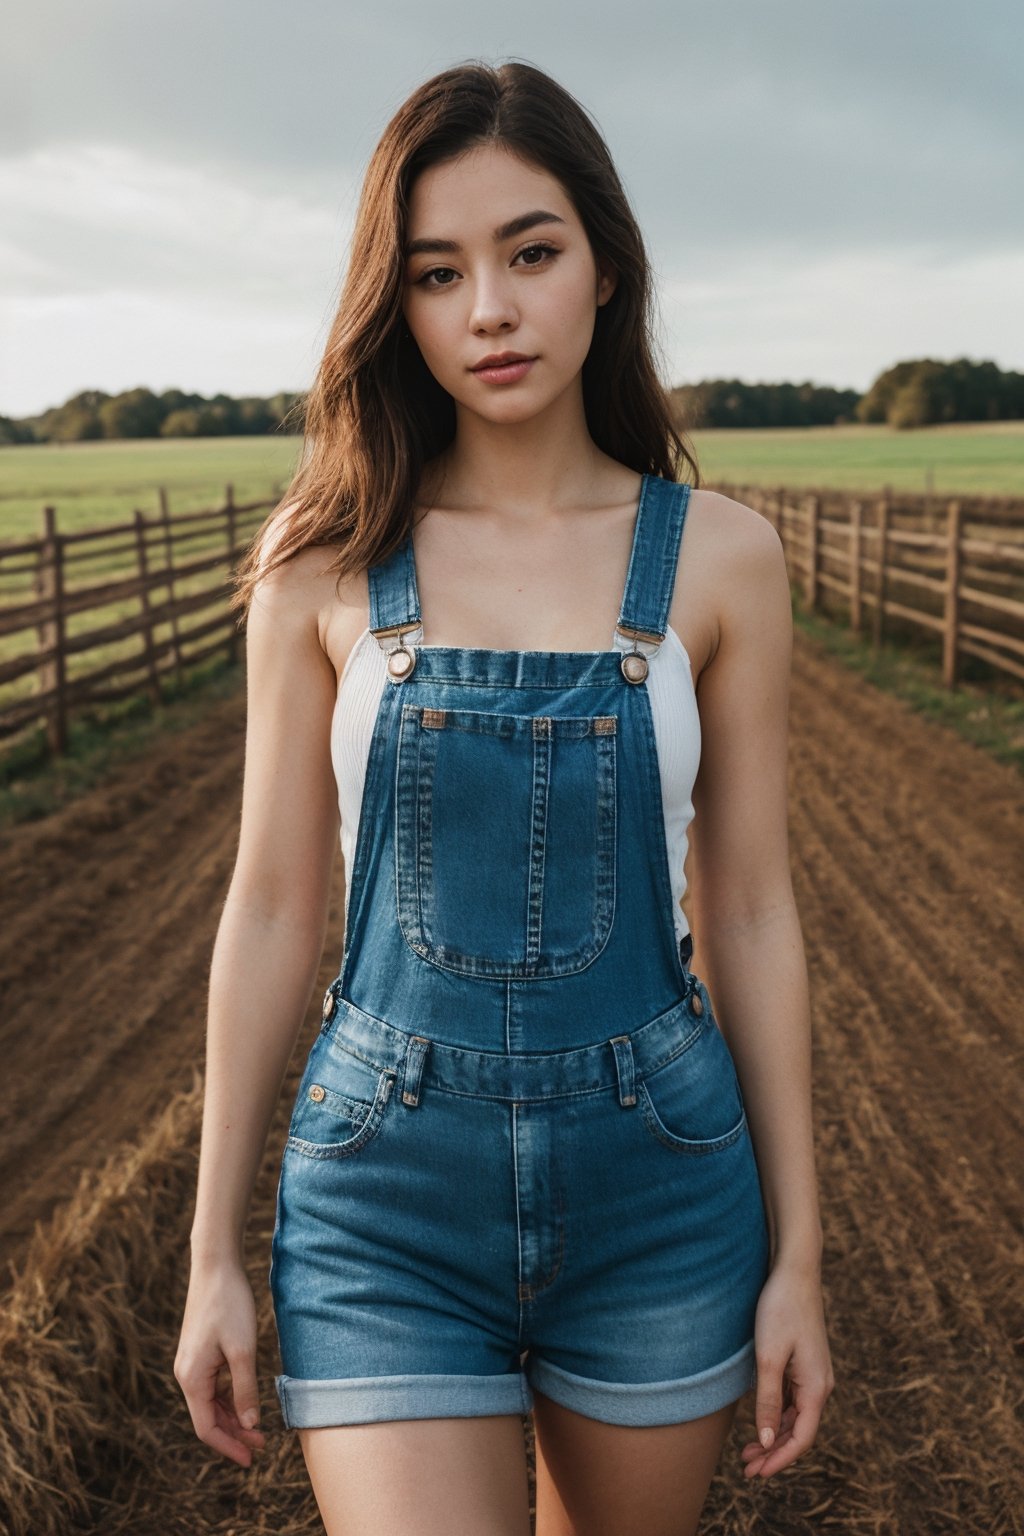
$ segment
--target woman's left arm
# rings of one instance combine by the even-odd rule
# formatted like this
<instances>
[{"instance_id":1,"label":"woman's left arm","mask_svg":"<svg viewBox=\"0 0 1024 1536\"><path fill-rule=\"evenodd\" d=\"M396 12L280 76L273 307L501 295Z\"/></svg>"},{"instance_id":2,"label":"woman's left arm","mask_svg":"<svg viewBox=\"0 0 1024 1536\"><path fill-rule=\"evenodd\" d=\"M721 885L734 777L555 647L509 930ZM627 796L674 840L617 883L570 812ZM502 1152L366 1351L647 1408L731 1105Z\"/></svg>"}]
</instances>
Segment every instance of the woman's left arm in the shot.
<instances>
[{"instance_id":1,"label":"woman's left arm","mask_svg":"<svg viewBox=\"0 0 1024 1536\"><path fill-rule=\"evenodd\" d=\"M788 707L793 634L790 587L781 540L771 524L753 509L724 497L715 497L714 590L721 593L717 614L717 643L697 682L702 742L700 768L693 792L691 921L694 937L693 969L706 981L740 1081L765 1202L771 1246L771 1271L759 1299L755 1328L757 1383L755 1411L760 1440L743 1447L747 1475L768 1476L794 1461L814 1440L825 1401L834 1385L820 1291L822 1235L814 1157L811 1090L811 1029L807 965L790 872L788 838Z\"/></svg>"}]
</instances>

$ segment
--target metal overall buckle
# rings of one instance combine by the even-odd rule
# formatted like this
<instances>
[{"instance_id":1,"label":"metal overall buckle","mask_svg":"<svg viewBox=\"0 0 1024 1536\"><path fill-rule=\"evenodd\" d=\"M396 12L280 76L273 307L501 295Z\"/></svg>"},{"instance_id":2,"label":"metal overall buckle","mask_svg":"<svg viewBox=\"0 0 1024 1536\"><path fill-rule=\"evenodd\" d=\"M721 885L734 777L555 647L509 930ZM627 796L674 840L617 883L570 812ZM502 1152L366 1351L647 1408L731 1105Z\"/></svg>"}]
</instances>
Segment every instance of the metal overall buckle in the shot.
<instances>
[{"instance_id":1,"label":"metal overall buckle","mask_svg":"<svg viewBox=\"0 0 1024 1536\"><path fill-rule=\"evenodd\" d=\"M631 684L641 684L648 676L649 664L647 655L639 650L638 641L644 640L658 646L664 638L662 635L620 625L616 625L618 632L633 639L633 648L622 656L620 667L624 677Z\"/></svg>"},{"instance_id":2,"label":"metal overall buckle","mask_svg":"<svg viewBox=\"0 0 1024 1536\"><path fill-rule=\"evenodd\" d=\"M372 630L379 642L388 637L397 636L397 644L389 648L385 648L387 652L387 671L392 680L397 683L406 679L413 671L416 661L416 647L402 638L404 632L413 632L420 627L420 620Z\"/></svg>"}]
</instances>

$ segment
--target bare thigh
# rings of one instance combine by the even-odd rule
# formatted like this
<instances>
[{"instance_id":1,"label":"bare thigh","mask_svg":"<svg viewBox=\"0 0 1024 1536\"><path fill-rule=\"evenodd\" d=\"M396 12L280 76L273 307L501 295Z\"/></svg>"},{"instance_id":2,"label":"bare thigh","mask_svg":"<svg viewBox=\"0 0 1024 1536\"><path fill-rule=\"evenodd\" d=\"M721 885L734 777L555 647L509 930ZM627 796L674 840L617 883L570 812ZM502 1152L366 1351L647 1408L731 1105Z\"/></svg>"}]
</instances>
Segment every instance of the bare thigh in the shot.
<instances>
[{"instance_id":1,"label":"bare thigh","mask_svg":"<svg viewBox=\"0 0 1024 1536\"><path fill-rule=\"evenodd\" d=\"M536 1483L536 1536L694 1536L710 1484L735 1417L738 1400L709 1415L685 1423L647 1427L623 1427L597 1421L557 1404L534 1388Z\"/></svg>"},{"instance_id":2,"label":"bare thigh","mask_svg":"<svg viewBox=\"0 0 1024 1536\"><path fill-rule=\"evenodd\" d=\"M419 1419L301 1429L297 1432L327 1536L430 1536L530 1536L529 1488L523 1423L520 1415L504 1415Z\"/></svg>"}]
</instances>

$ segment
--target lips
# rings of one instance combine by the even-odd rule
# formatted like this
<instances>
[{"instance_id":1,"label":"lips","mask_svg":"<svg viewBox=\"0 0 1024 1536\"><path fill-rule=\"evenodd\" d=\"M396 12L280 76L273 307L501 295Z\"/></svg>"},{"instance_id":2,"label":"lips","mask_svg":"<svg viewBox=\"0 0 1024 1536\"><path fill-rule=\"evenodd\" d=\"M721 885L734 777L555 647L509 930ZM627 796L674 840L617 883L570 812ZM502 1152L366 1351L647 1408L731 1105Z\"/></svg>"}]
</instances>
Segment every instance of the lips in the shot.
<instances>
[{"instance_id":1,"label":"lips","mask_svg":"<svg viewBox=\"0 0 1024 1536\"><path fill-rule=\"evenodd\" d=\"M475 372L520 362L534 361L529 355L512 352L504 352L499 354L493 354L486 357L471 370Z\"/></svg>"},{"instance_id":2,"label":"lips","mask_svg":"<svg viewBox=\"0 0 1024 1536\"><path fill-rule=\"evenodd\" d=\"M503 354L505 360L499 363L484 362L471 370L480 381L490 386L500 387L511 386L527 376L533 366L536 359L519 354Z\"/></svg>"}]
</instances>

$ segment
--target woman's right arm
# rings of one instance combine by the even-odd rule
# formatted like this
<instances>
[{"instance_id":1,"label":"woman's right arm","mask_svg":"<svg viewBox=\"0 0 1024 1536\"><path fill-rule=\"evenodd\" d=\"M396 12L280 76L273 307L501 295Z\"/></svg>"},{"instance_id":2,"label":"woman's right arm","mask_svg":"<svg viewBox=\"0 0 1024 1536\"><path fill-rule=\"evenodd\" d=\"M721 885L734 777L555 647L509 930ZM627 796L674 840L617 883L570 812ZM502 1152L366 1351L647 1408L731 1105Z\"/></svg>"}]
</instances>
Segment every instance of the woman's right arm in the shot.
<instances>
[{"instance_id":1,"label":"woman's right arm","mask_svg":"<svg viewBox=\"0 0 1024 1536\"><path fill-rule=\"evenodd\" d=\"M320 643L320 616L334 587L333 577L322 577L326 552L316 548L303 551L261 580L254 593L246 628L247 722L238 855L215 939L209 981L205 1090L195 1210L192 1224L189 1290L174 1369L199 1438L245 1467L251 1464L251 1446L264 1443L260 1430L243 1427L242 1413L258 1409L255 1302L244 1269L244 1242L249 1203L284 1078L317 976L324 940L331 871L338 840L337 794L330 754L330 727L337 686L333 665ZM226 1366L231 1376L231 1392L217 1392L217 1375Z\"/></svg>"}]
</instances>

